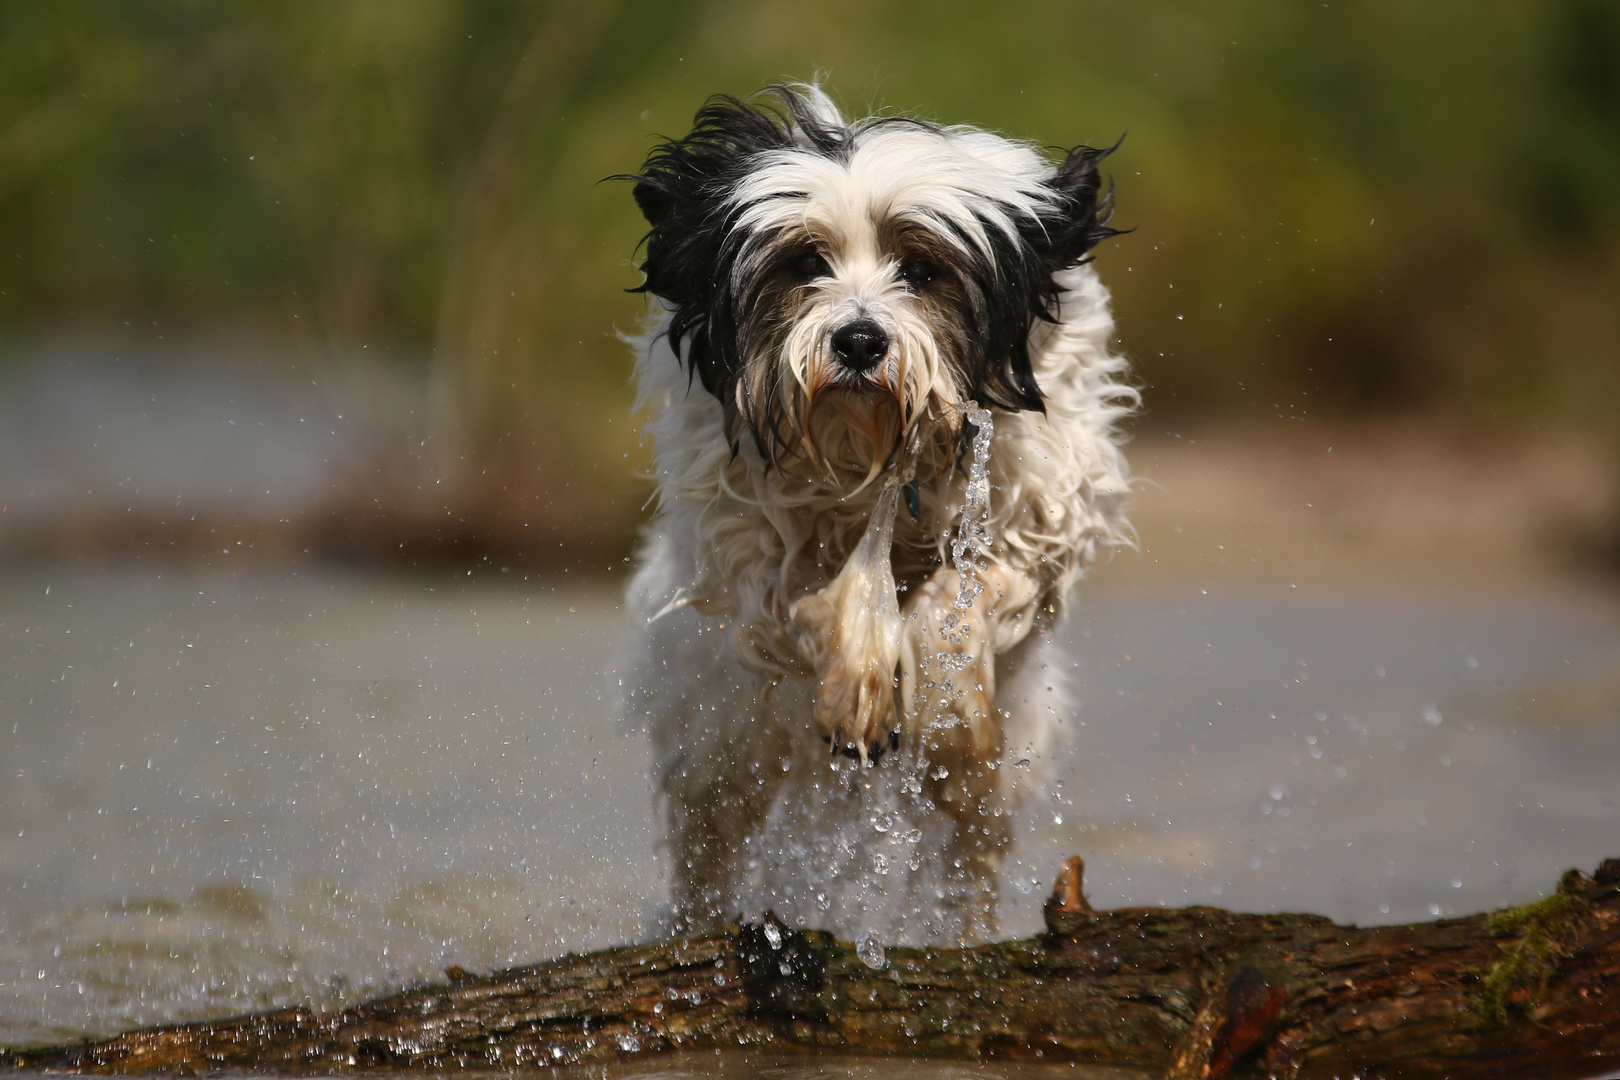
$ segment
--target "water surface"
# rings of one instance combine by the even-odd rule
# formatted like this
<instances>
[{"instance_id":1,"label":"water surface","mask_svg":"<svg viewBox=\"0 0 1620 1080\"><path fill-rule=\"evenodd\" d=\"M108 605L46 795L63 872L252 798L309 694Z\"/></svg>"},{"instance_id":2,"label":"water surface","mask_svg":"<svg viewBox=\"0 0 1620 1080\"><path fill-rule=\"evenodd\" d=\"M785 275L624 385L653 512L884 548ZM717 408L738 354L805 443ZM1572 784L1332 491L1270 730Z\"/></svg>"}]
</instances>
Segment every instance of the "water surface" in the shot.
<instances>
[{"instance_id":1,"label":"water surface","mask_svg":"<svg viewBox=\"0 0 1620 1080\"><path fill-rule=\"evenodd\" d=\"M641 735L619 726L610 686L619 619L615 584L503 575L402 577L329 571L57 568L0 577L0 1045L21 1044L304 1001L334 1006L437 975L446 964L485 970L635 939L657 927L667 893ZM1309 910L1359 924L1415 920L1521 902L1549 891L1561 870L1620 854L1620 607L1604 589L1494 593L1305 593L1287 588L1111 585L1088 589L1067 635L1081 697L1049 796L1029 808L1004 888L1004 931L1029 934L1062 856L1083 853L1094 905L1210 903L1241 910ZM859 1061L725 1059L739 1075L861 1075ZM674 1060L633 1075L685 1075Z\"/></svg>"}]
</instances>

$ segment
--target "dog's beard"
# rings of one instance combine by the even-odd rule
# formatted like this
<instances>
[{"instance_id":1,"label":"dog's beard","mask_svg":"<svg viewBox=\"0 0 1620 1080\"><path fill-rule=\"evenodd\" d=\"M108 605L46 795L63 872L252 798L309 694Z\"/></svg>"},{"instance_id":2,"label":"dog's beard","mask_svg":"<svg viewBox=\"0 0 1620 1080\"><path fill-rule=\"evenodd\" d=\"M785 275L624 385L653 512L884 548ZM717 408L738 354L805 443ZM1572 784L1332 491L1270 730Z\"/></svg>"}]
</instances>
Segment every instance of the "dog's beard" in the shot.
<instances>
[{"instance_id":1,"label":"dog's beard","mask_svg":"<svg viewBox=\"0 0 1620 1080\"><path fill-rule=\"evenodd\" d=\"M855 307L810 299L792 319L762 319L763 339L747 351L744 376L737 386L739 414L752 421L755 438L774 466L787 474L819 479L852 494L891 470L913 468L935 442L953 443L961 424L965 394L959 373L965 363L966 335L953 320L909 295L898 304ZM837 327L856 317L870 318L885 330L890 345L884 357L869 371L857 372L839 360L828 343Z\"/></svg>"}]
</instances>

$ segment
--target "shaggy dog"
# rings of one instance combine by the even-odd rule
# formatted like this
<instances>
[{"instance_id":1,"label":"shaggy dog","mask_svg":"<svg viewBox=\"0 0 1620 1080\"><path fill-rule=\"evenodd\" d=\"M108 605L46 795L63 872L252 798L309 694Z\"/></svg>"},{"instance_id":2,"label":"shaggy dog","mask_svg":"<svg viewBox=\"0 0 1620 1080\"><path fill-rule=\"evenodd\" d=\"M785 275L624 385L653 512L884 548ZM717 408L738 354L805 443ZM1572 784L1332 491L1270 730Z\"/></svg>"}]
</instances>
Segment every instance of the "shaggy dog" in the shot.
<instances>
[{"instance_id":1,"label":"shaggy dog","mask_svg":"<svg viewBox=\"0 0 1620 1080\"><path fill-rule=\"evenodd\" d=\"M1000 870L1017 801L1033 787L1067 707L1059 658L1046 646L1070 589L1101 548L1125 540L1128 484L1116 426L1137 401L1113 352L1108 297L1086 254L1111 231L1097 167L1109 151L1081 146L1054 164L1033 146L976 129L888 115L849 123L817 86L781 86L759 104L713 98L686 137L656 146L635 181L634 198L650 224L643 267L651 319L636 344L640 401L656 451L656 514L645 534L628 601L638 624L622 671L627 717L650 731L674 864L674 930L702 931L769 906L790 919L893 941L968 941L994 934Z\"/></svg>"}]
</instances>

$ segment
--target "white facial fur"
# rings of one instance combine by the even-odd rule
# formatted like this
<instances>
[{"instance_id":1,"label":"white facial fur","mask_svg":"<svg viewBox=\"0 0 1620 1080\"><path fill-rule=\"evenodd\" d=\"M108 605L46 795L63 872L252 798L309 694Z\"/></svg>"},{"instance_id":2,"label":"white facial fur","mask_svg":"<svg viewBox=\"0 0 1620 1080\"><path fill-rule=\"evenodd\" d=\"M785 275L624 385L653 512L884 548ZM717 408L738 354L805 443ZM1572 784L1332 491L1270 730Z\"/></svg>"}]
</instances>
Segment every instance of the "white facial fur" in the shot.
<instances>
[{"instance_id":1,"label":"white facial fur","mask_svg":"<svg viewBox=\"0 0 1620 1080\"><path fill-rule=\"evenodd\" d=\"M872 390L891 401L897 415L884 417L878 404L837 411L874 439L894 434L915 437L917 424L929 420L956 426L967 391L964 376L976 357L960 355L972 347L973 310L950 280L974 267L995 266L998 250L1023 243L1019 230L1054 202L1050 164L1028 146L972 128L932 128L898 122L859 127L847 153L835 159L807 145L762 153L728 199L733 229L746 239L730 270L732 292L744 296L795 252L818 251L827 271L786 292L775 323L783 330L756 343L761 351L743 358L750 372L735 387L740 411L769 394L808 457L838 461L841 455L818 452L817 442L839 443L844 432L813 423L812 411L829 390L859 397ZM838 361L829 344L838 328L865 318L878 325L890 344L881 364L857 377ZM920 285L902 273L918 257L931 259L939 277ZM824 93L807 89L825 124L843 124ZM871 444L871 468L882 467L894 447Z\"/></svg>"}]
</instances>

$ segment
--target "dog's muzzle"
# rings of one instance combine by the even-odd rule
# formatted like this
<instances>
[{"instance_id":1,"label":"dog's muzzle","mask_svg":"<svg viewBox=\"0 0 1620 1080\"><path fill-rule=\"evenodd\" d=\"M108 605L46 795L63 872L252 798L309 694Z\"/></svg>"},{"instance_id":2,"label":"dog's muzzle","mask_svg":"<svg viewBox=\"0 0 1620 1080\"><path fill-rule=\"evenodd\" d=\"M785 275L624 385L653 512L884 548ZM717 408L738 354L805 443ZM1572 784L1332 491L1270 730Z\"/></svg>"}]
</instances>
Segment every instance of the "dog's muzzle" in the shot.
<instances>
[{"instance_id":1,"label":"dog's muzzle","mask_svg":"<svg viewBox=\"0 0 1620 1080\"><path fill-rule=\"evenodd\" d=\"M858 374L867 373L878 365L888 353L889 339L887 334L874 320L863 318L845 324L833 332L830 341L832 351L842 366Z\"/></svg>"}]
</instances>

